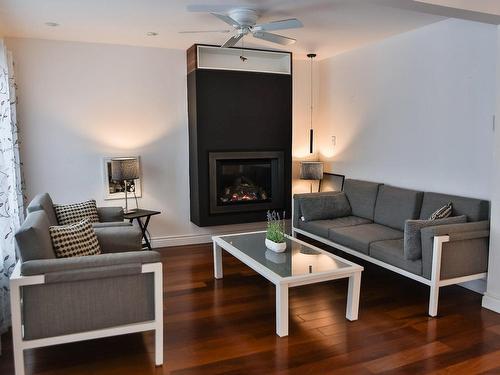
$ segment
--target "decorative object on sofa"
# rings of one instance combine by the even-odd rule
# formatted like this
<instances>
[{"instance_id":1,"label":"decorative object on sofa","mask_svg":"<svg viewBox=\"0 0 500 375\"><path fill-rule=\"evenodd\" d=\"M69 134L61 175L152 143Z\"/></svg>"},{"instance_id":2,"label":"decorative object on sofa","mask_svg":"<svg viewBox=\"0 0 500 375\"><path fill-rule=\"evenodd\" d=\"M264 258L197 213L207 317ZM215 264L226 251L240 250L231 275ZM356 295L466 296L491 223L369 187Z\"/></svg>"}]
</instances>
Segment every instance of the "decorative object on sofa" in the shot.
<instances>
[{"instance_id":1,"label":"decorative object on sofa","mask_svg":"<svg viewBox=\"0 0 500 375\"><path fill-rule=\"evenodd\" d=\"M112 160L118 157L104 157L102 161L103 162L102 167L103 184L104 192L104 199L106 200L125 199L125 185L123 181L119 181L113 180L111 168ZM129 181L128 188L128 193L133 193L134 197L138 198L142 197L142 190L140 172L140 160L139 156L131 156L127 158L136 158L139 165L139 176L136 180Z\"/></svg>"},{"instance_id":2,"label":"decorative object on sofa","mask_svg":"<svg viewBox=\"0 0 500 375\"><path fill-rule=\"evenodd\" d=\"M286 250L285 229L285 211L281 219L280 216L276 211L267 211L267 230L266 235L265 244L268 249L278 253L284 252Z\"/></svg>"},{"instance_id":3,"label":"decorative object on sofa","mask_svg":"<svg viewBox=\"0 0 500 375\"><path fill-rule=\"evenodd\" d=\"M82 202L71 204L52 204L57 218L58 225L67 225L81 222L82 220L87 219L92 223L99 222L96 201L94 200L90 200Z\"/></svg>"},{"instance_id":4,"label":"decorative object on sofa","mask_svg":"<svg viewBox=\"0 0 500 375\"><path fill-rule=\"evenodd\" d=\"M320 181L319 191L321 192L325 192L342 191L344 186L345 176L343 175L325 172L324 171L323 176L323 177Z\"/></svg>"},{"instance_id":5,"label":"decorative object on sofa","mask_svg":"<svg viewBox=\"0 0 500 375\"><path fill-rule=\"evenodd\" d=\"M49 231L54 249L55 254L57 258L62 258L83 256L96 255L101 254L98 240L91 223L89 219L85 219L80 222L68 225L56 226L50 226Z\"/></svg>"},{"instance_id":6,"label":"decorative object on sofa","mask_svg":"<svg viewBox=\"0 0 500 375\"><path fill-rule=\"evenodd\" d=\"M49 231L50 219L42 208L28 213L26 219L15 236L20 257L10 278L13 346L15 370L16 375L24 375L24 350L40 347L145 331L155 331L155 362L159 367L163 362L163 287L162 264L158 252L127 251L123 248L112 248L100 245L103 254L72 258L56 258ZM116 232L132 230L138 234L136 241L140 246L140 231L126 222L120 226L99 228L106 244L117 239Z\"/></svg>"},{"instance_id":7,"label":"decorative object on sofa","mask_svg":"<svg viewBox=\"0 0 500 375\"><path fill-rule=\"evenodd\" d=\"M311 54L307 54L307 56L310 60L310 122L309 143L309 150L310 154L313 154L314 150L313 144L314 140L313 119L313 80L314 82L313 75L313 60L317 55L314 53L309 53Z\"/></svg>"},{"instance_id":8,"label":"decorative object on sofa","mask_svg":"<svg viewBox=\"0 0 500 375\"><path fill-rule=\"evenodd\" d=\"M144 241L142 248L152 250L151 244L148 238L148 232L147 227L148 227L151 216L157 215L162 213L160 211L156 211L140 209L138 209L131 212L124 214L124 219L128 220L131 224L135 218L140 228L142 233L142 237ZM141 219L145 218L144 223Z\"/></svg>"},{"instance_id":9,"label":"decorative object on sofa","mask_svg":"<svg viewBox=\"0 0 500 375\"><path fill-rule=\"evenodd\" d=\"M300 173L299 178L303 180L311 180L310 188L311 194L313 189L313 181L320 181L323 177L323 162L315 161L302 161L300 165Z\"/></svg>"},{"instance_id":10,"label":"decorative object on sofa","mask_svg":"<svg viewBox=\"0 0 500 375\"><path fill-rule=\"evenodd\" d=\"M485 278L487 274L489 238L489 202L484 200L405 189L373 182L348 179L345 182L344 191L351 207L351 215L332 219L305 221L301 221L303 202L319 196L334 199L339 193L298 194L294 196L294 210L292 234L298 233L355 256L398 273L430 287L429 316L437 316L440 287ZM413 233L414 238L420 238L421 244L410 249L404 238L411 239L410 225L415 224L412 220L427 221L431 214L448 203L452 202L454 214L458 216L431 222L431 226L421 227L419 236ZM448 220L455 222L446 224L442 220Z\"/></svg>"},{"instance_id":11,"label":"decorative object on sofa","mask_svg":"<svg viewBox=\"0 0 500 375\"><path fill-rule=\"evenodd\" d=\"M127 195L130 190L132 186L133 181L139 178L139 163L138 158L130 157L122 157L118 158L113 158L111 161L111 176L112 180L122 182L124 187L125 199L125 213L129 213L128 204L128 197Z\"/></svg>"},{"instance_id":12,"label":"decorative object on sofa","mask_svg":"<svg viewBox=\"0 0 500 375\"><path fill-rule=\"evenodd\" d=\"M432 220L443 219L451 216L453 210L453 206L452 202L450 202L438 209L430 215L429 220Z\"/></svg>"}]
</instances>

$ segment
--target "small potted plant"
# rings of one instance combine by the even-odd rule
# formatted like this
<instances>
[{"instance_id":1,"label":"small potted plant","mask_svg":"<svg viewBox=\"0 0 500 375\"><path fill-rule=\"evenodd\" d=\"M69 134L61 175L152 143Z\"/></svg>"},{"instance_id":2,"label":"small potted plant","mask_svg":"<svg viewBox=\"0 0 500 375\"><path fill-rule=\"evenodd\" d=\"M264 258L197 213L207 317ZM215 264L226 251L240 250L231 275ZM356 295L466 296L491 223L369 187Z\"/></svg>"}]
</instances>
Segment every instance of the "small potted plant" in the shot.
<instances>
[{"instance_id":1,"label":"small potted plant","mask_svg":"<svg viewBox=\"0 0 500 375\"><path fill-rule=\"evenodd\" d=\"M268 211L267 214L267 231L266 235L265 244L268 249L278 253L280 253L286 250L285 223L285 213L283 213L283 217L281 219L279 214L275 211L272 212Z\"/></svg>"}]
</instances>

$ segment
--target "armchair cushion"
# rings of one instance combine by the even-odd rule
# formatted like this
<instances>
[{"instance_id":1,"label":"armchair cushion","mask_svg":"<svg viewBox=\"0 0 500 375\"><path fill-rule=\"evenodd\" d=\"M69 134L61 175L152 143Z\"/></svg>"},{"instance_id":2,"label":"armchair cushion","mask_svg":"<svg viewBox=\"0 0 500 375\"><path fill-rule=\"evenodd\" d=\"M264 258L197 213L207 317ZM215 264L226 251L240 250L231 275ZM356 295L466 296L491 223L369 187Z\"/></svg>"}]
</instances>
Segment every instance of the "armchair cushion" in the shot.
<instances>
[{"instance_id":1,"label":"armchair cushion","mask_svg":"<svg viewBox=\"0 0 500 375\"><path fill-rule=\"evenodd\" d=\"M92 222L99 222L96 201L94 200L89 200L87 201L78 203L63 205L58 204L54 204L54 208L57 218L59 225L66 225L76 223L88 218Z\"/></svg>"},{"instance_id":2,"label":"armchair cushion","mask_svg":"<svg viewBox=\"0 0 500 375\"><path fill-rule=\"evenodd\" d=\"M16 244L21 260L24 262L37 259L51 259L55 258L55 255L49 230L50 225L49 220L44 210L39 210L28 213L27 217L15 235Z\"/></svg>"},{"instance_id":3,"label":"armchair cushion","mask_svg":"<svg viewBox=\"0 0 500 375\"><path fill-rule=\"evenodd\" d=\"M302 199L300 203L303 221L331 219L348 216L351 214L351 207L344 192L339 192L338 194L327 196L319 196Z\"/></svg>"},{"instance_id":4,"label":"armchair cushion","mask_svg":"<svg viewBox=\"0 0 500 375\"><path fill-rule=\"evenodd\" d=\"M58 225L57 217L56 216L53 205L53 201L48 193L42 193L37 195L36 195L27 207L27 212L30 213L36 211L43 210L46 214L50 225Z\"/></svg>"},{"instance_id":5,"label":"armchair cushion","mask_svg":"<svg viewBox=\"0 0 500 375\"><path fill-rule=\"evenodd\" d=\"M124 218L124 214L123 209L122 207L98 207L97 210L98 215L99 219L99 222L123 222Z\"/></svg>"},{"instance_id":6,"label":"armchair cushion","mask_svg":"<svg viewBox=\"0 0 500 375\"><path fill-rule=\"evenodd\" d=\"M404 257L408 260L414 260L421 259L422 255L421 229L425 227L460 223L464 223L468 220L464 214L460 216L450 217L441 219L431 220L406 220L404 231Z\"/></svg>"}]
</instances>

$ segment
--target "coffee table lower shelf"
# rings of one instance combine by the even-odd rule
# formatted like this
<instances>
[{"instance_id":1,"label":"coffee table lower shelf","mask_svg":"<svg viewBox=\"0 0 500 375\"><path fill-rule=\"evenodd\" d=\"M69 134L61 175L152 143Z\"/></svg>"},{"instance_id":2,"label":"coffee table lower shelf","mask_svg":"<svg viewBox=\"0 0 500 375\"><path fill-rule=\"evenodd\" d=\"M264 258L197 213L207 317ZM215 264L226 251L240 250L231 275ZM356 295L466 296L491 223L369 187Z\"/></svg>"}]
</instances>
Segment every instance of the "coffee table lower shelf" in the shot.
<instances>
[{"instance_id":1,"label":"coffee table lower shelf","mask_svg":"<svg viewBox=\"0 0 500 375\"><path fill-rule=\"evenodd\" d=\"M331 257L337 258L350 265L350 266L333 271L316 273L285 277L281 277L265 266L238 249L230 243L224 240L224 236L212 236L213 244L214 266L214 275L215 279L223 279L222 249L232 255L274 284L276 288L276 334L281 337L288 336L289 328L289 288L299 286L344 278L348 278L348 291L346 313L346 318L350 321L354 321L358 319L359 302L360 294L361 274L363 267L334 255L298 239L287 236L290 241L294 241ZM239 235L250 235L256 232L237 234Z\"/></svg>"}]
</instances>

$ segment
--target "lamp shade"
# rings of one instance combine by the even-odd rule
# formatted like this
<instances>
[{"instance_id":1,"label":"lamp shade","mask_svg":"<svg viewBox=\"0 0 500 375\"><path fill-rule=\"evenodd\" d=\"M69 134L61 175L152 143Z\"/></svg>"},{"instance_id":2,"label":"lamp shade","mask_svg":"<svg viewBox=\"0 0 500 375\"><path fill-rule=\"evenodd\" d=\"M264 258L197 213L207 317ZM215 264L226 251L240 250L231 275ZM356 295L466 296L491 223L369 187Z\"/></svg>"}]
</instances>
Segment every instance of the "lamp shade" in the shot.
<instances>
[{"instance_id":1,"label":"lamp shade","mask_svg":"<svg viewBox=\"0 0 500 375\"><path fill-rule=\"evenodd\" d=\"M323 162L311 161L303 161L305 162L301 162L300 171L300 177L298 178L305 180L321 180L323 177Z\"/></svg>"},{"instance_id":2,"label":"lamp shade","mask_svg":"<svg viewBox=\"0 0 500 375\"><path fill-rule=\"evenodd\" d=\"M133 180L139 178L139 163L137 158L127 158L115 158L111 159L111 178L116 181Z\"/></svg>"}]
</instances>

